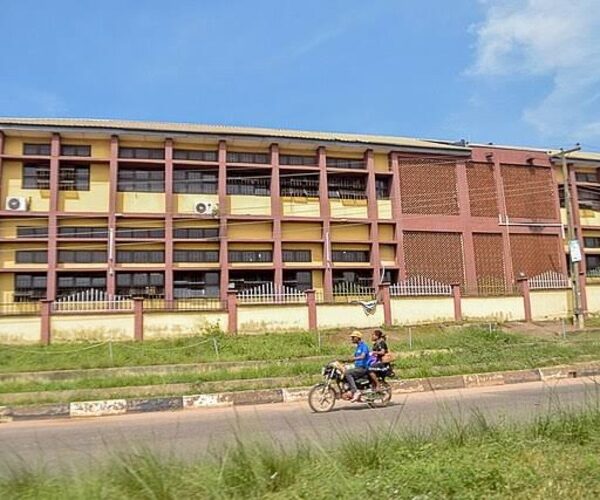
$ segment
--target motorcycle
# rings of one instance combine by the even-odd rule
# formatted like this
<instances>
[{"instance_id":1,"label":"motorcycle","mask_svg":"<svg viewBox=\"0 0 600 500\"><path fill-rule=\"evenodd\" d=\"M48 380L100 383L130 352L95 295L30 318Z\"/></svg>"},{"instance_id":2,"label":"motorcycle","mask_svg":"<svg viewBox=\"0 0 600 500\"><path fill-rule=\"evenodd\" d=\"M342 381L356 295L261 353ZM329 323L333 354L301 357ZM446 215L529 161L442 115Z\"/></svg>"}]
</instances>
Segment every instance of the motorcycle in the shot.
<instances>
[{"instance_id":1,"label":"motorcycle","mask_svg":"<svg viewBox=\"0 0 600 500\"><path fill-rule=\"evenodd\" d=\"M322 370L324 381L313 386L310 390L308 396L308 402L311 409L317 413L323 413L331 411L335 407L336 400L349 400L353 398L350 389L345 377L346 366L339 362L335 361L326 365ZM360 402L366 402L369 407L374 408L387 406L391 400L392 396L391 386L385 380L395 376L391 364L384 365L370 370L378 376L379 388L376 392L372 387L368 374L356 380L356 384L361 396Z\"/></svg>"}]
</instances>

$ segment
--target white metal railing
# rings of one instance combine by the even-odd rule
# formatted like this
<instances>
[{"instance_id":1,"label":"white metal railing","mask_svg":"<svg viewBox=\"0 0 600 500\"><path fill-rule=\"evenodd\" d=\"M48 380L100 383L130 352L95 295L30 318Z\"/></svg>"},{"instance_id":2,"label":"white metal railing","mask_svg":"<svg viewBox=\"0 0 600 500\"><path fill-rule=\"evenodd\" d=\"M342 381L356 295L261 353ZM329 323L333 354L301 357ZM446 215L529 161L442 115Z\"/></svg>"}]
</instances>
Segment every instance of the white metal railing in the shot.
<instances>
[{"instance_id":1,"label":"white metal railing","mask_svg":"<svg viewBox=\"0 0 600 500\"><path fill-rule=\"evenodd\" d=\"M240 291L237 295L238 302L243 303L306 303L306 295L304 292L294 288L281 285L278 286L271 282L266 282L258 286Z\"/></svg>"},{"instance_id":2,"label":"white metal railing","mask_svg":"<svg viewBox=\"0 0 600 500\"><path fill-rule=\"evenodd\" d=\"M406 280L390 285L390 296L409 296L442 295L452 295L452 289L450 285L419 275L410 277Z\"/></svg>"},{"instance_id":3,"label":"white metal railing","mask_svg":"<svg viewBox=\"0 0 600 500\"><path fill-rule=\"evenodd\" d=\"M93 289L78 292L69 296L63 297L53 302L52 307L53 312L75 312L96 311L100 312L113 311L128 311L133 309L133 302L130 298L109 294L101 290Z\"/></svg>"},{"instance_id":4,"label":"white metal railing","mask_svg":"<svg viewBox=\"0 0 600 500\"><path fill-rule=\"evenodd\" d=\"M547 271L529 279L529 285L530 289L555 289L566 288L570 287L569 279L565 276L557 272L553 271Z\"/></svg>"},{"instance_id":5,"label":"white metal railing","mask_svg":"<svg viewBox=\"0 0 600 500\"><path fill-rule=\"evenodd\" d=\"M341 282L334 285L333 290L333 296L350 296L369 297L373 298L376 294L376 291L374 287L369 287L349 282Z\"/></svg>"}]
</instances>

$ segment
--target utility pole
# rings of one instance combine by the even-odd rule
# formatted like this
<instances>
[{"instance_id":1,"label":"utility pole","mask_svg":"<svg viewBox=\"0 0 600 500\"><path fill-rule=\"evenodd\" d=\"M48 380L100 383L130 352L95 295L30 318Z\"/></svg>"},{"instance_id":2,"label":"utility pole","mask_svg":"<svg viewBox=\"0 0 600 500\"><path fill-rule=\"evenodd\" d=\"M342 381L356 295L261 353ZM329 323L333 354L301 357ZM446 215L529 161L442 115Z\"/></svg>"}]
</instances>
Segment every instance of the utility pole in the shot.
<instances>
[{"instance_id":1,"label":"utility pole","mask_svg":"<svg viewBox=\"0 0 600 500\"><path fill-rule=\"evenodd\" d=\"M581 285L579 279L579 270L581 258L581 251L577 237L575 233L573 210L578 210L578 207L572 207L571 197L569 183L570 179L569 174L569 168L567 162L566 155L581 149L579 145L575 147L567 150L562 149L553 157L560 157L562 164L562 171L564 182L564 192L567 226L567 234L569 253L569 265L571 286L573 297L573 322L575 327L579 329L584 328L584 317L581 305Z\"/></svg>"}]
</instances>

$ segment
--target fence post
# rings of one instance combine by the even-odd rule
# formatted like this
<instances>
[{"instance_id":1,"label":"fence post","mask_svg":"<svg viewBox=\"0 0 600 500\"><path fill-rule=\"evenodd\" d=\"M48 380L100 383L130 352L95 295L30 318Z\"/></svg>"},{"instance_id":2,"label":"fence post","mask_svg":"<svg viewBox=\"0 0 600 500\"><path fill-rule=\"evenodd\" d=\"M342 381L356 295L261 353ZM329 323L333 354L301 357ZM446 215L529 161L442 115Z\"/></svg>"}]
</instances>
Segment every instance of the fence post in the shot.
<instances>
[{"instance_id":1,"label":"fence post","mask_svg":"<svg viewBox=\"0 0 600 500\"><path fill-rule=\"evenodd\" d=\"M451 285L452 297L453 295L454 310L455 322L461 322L462 320L461 293L461 287L460 283L453 283Z\"/></svg>"},{"instance_id":2,"label":"fence post","mask_svg":"<svg viewBox=\"0 0 600 500\"><path fill-rule=\"evenodd\" d=\"M315 291L314 289L310 289L305 291L306 297L306 301L308 309L308 326L309 330L317 330L318 326L317 325L317 312Z\"/></svg>"},{"instance_id":3,"label":"fence post","mask_svg":"<svg viewBox=\"0 0 600 500\"><path fill-rule=\"evenodd\" d=\"M42 299L40 302L40 311L41 323L40 340L43 345L49 345L51 341L51 318L52 300Z\"/></svg>"},{"instance_id":4,"label":"fence post","mask_svg":"<svg viewBox=\"0 0 600 500\"><path fill-rule=\"evenodd\" d=\"M531 302L529 281L527 277L521 276L516 278L518 283L519 283L521 292L523 297L525 321L530 323L532 320Z\"/></svg>"},{"instance_id":5,"label":"fence post","mask_svg":"<svg viewBox=\"0 0 600 500\"><path fill-rule=\"evenodd\" d=\"M392 326L392 313L391 309L390 286L390 282L384 282L379 284L379 294L383 305L384 315L384 326L388 327Z\"/></svg>"},{"instance_id":6,"label":"fence post","mask_svg":"<svg viewBox=\"0 0 600 500\"><path fill-rule=\"evenodd\" d=\"M237 311L237 291L233 290L228 290L227 295L228 326L228 333L232 334L236 334L238 330Z\"/></svg>"},{"instance_id":7,"label":"fence post","mask_svg":"<svg viewBox=\"0 0 600 500\"><path fill-rule=\"evenodd\" d=\"M144 299L141 297L133 297L134 324L134 341L143 341L144 332L143 317L143 307Z\"/></svg>"}]
</instances>

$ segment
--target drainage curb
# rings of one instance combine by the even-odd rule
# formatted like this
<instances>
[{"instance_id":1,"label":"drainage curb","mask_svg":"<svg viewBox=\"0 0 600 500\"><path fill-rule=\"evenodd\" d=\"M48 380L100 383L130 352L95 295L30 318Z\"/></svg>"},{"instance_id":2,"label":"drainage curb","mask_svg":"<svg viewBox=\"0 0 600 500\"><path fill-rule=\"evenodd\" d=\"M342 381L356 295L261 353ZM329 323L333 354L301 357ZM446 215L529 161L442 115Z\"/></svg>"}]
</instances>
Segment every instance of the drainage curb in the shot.
<instances>
[{"instance_id":1,"label":"drainage curb","mask_svg":"<svg viewBox=\"0 0 600 500\"><path fill-rule=\"evenodd\" d=\"M296 402L306 400L310 387L299 387L240 391L165 397L103 400L16 407L0 406L0 423L22 420L95 417L136 413L193 409ZM394 393L402 394L435 391L451 389L465 389L514 384L538 381L547 381L600 375L600 361L534 369L424 378L409 379L390 382Z\"/></svg>"}]
</instances>

